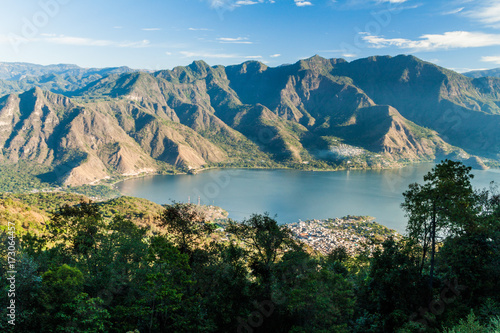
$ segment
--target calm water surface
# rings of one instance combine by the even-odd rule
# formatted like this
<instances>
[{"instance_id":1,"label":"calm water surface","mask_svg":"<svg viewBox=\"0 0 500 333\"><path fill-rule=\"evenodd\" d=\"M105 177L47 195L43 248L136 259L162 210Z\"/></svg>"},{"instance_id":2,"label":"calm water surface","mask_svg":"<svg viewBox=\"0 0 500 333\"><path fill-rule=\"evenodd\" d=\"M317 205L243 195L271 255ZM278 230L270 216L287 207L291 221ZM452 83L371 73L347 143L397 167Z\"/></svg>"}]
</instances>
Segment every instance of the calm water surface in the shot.
<instances>
[{"instance_id":1,"label":"calm water surface","mask_svg":"<svg viewBox=\"0 0 500 333\"><path fill-rule=\"evenodd\" d=\"M126 180L116 185L125 194L148 199L159 204L169 203L173 200L184 202L190 201L197 204L199 198L202 204L214 204L227 210L231 218L241 220L248 217L253 213L269 212L272 216L276 214L280 224L315 218L341 217L347 215L367 215L376 217L378 222L403 233L407 221L399 205L403 200L402 194L412 182L423 182L423 175L430 171L434 164L415 165L395 170L340 171L332 172L313 172L290 170L254 170L244 169L222 170L211 170L195 175L155 176ZM474 178L473 185L478 188L488 188L491 181L500 182L500 170L473 170Z\"/></svg>"}]
</instances>

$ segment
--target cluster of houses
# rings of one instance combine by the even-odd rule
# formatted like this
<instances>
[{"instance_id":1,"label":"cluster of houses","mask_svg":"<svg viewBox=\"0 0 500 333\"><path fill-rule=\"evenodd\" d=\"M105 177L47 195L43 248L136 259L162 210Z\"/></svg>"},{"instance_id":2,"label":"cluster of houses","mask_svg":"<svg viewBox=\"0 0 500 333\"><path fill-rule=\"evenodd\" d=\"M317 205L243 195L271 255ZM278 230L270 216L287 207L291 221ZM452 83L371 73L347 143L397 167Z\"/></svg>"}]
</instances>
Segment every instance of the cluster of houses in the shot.
<instances>
[{"instance_id":1,"label":"cluster of houses","mask_svg":"<svg viewBox=\"0 0 500 333\"><path fill-rule=\"evenodd\" d=\"M350 255L354 255L365 243L369 250L373 250L375 245L369 245L369 240L365 235L372 236L376 233L370 233L370 227L367 226L359 227L365 231L362 236L357 228L346 227L351 225L357 221L346 219L334 218L336 219L321 220L313 219L315 220L301 221L287 225L294 237L308 245L312 248L324 254L328 254L334 249L338 247L344 247Z\"/></svg>"}]
</instances>

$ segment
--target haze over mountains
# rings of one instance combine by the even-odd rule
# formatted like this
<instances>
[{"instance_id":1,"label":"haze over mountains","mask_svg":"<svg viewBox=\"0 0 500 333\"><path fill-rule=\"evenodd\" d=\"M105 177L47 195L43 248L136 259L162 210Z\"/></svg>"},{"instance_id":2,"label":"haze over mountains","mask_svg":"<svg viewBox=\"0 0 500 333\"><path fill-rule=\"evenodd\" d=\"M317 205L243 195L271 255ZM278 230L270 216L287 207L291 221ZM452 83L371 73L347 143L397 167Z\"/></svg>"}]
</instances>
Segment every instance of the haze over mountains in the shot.
<instances>
[{"instance_id":1,"label":"haze over mountains","mask_svg":"<svg viewBox=\"0 0 500 333\"><path fill-rule=\"evenodd\" d=\"M493 68L495 69L483 70L479 70L471 71L464 73L463 74L463 75L474 78L487 77L500 77L500 68Z\"/></svg>"},{"instance_id":2,"label":"haze over mountains","mask_svg":"<svg viewBox=\"0 0 500 333\"><path fill-rule=\"evenodd\" d=\"M348 62L342 59L325 59L317 56L289 65L271 68L255 60L232 66L210 66L200 60L188 66L150 73L134 71L125 67L105 69L84 69L70 65L40 66L24 64L0 64L0 129L1 163L13 163L23 161L51 166L57 182L74 185L92 183L111 176L137 174L176 167L185 170L214 166L251 166L334 167L338 166L379 167L446 156L483 163L472 155L494 160L500 159L500 78L486 77L471 78L410 56L401 55L396 57L378 56Z\"/></svg>"}]
</instances>

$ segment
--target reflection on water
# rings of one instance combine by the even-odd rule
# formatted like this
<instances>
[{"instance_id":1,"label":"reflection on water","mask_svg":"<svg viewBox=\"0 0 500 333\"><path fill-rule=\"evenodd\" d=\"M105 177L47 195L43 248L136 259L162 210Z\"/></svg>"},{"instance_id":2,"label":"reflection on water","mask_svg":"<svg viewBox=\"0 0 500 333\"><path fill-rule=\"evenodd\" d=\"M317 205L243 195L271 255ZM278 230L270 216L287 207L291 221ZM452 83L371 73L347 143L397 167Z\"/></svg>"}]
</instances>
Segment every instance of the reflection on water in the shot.
<instances>
[{"instance_id":1,"label":"reflection on water","mask_svg":"<svg viewBox=\"0 0 500 333\"><path fill-rule=\"evenodd\" d=\"M406 219L400 205L403 200L402 194L412 182L423 182L423 175L430 171L434 164L426 163L393 170L358 170L330 172L313 172L290 170L255 170L243 169L211 170L195 175L155 176L127 180L117 184L119 190L128 195L145 198L160 204L168 203L172 201L190 202L205 204L214 204L228 210L231 218L238 220L248 217L253 213L269 212L272 216L276 214L279 222L286 223L315 218L341 217L347 215L368 215L376 217L378 222L401 232L405 229ZM475 177L473 181L474 186L481 188L489 187L491 180L500 183L500 170L473 170Z\"/></svg>"}]
</instances>

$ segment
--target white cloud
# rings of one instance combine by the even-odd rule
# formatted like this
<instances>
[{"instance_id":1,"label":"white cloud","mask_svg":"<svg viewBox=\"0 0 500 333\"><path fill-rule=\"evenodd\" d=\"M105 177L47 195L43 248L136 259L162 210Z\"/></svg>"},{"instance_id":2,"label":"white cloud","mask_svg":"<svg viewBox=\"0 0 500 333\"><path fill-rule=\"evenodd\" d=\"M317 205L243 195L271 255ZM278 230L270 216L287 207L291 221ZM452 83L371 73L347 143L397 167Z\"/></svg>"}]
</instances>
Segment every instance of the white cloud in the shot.
<instances>
[{"instance_id":1,"label":"white cloud","mask_svg":"<svg viewBox=\"0 0 500 333\"><path fill-rule=\"evenodd\" d=\"M436 58L432 58L430 59L421 59L435 64L436 64L440 62L440 60Z\"/></svg>"},{"instance_id":2,"label":"white cloud","mask_svg":"<svg viewBox=\"0 0 500 333\"><path fill-rule=\"evenodd\" d=\"M236 54L215 53L199 52L198 52L181 51L180 54L187 58L242 58L242 57Z\"/></svg>"},{"instance_id":3,"label":"white cloud","mask_svg":"<svg viewBox=\"0 0 500 333\"><path fill-rule=\"evenodd\" d=\"M402 10L411 9L419 7L422 4L420 3L410 6L403 6L404 3L410 2L410 0L344 0L340 1L336 0L330 0L329 4L338 8L347 9L362 9L375 8L385 6L389 10Z\"/></svg>"},{"instance_id":4,"label":"white cloud","mask_svg":"<svg viewBox=\"0 0 500 333\"><path fill-rule=\"evenodd\" d=\"M60 36L49 37L42 39L45 41L56 44L70 45L79 46L111 46L114 42L107 40L101 40L86 38L60 35Z\"/></svg>"},{"instance_id":5,"label":"white cloud","mask_svg":"<svg viewBox=\"0 0 500 333\"><path fill-rule=\"evenodd\" d=\"M57 36L49 36L51 37L44 36L40 39L33 41L39 41L51 43L55 44L77 46L101 46L116 47L137 48L150 46L150 42L148 40L136 41L118 41L102 40L87 38L78 37L70 36L61 35Z\"/></svg>"},{"instance_id":6,"label":"white cloud","mask_svg":"<svg viewBox=\"0 0 500 333\"><path fill-rule=\"evenodd\" d=\"M307 6L311 6L313 5L310 1L302 0L294 0L296 6L301 7Z\"/></svg>"},{"instance_id":7,"label":"white cloud","mask_svg":"<svg viewBox=\"0 0 500 333\"><path fill-rule=\"evenodd\" d=\"M281 54L274 54L269 56L272 58L276 58L281 56Z\"/></svg>"},{"instance_id":8,"label":"white cloud","mask_svg":"<svg viewBox=\"0 0 500 333\"><path fill-rule=\"evenodd\" d=\"M459 13L463 11L465 7L461 7L459 8L458 8L445 12L442 13L442 15L451 15Z\"/></svg>"},{"instance_id":9,"label":"white cloud","mask_svg":"<svg viewBox=\"0 0 500 333\"><path fill-rule=\"evenodd\" d=\"M188 27L188 30L193 31L212 31L212 29L204 28L194 28L190 27L189 29Z\"/></svg>"},{"instance_id":10,"label":"white cloud","mask_svg":"<svg viewBox=\"0 0 500 333\"><path fill-rule=\"evenodd\" d=\"M330 50L320 50L317 52L324 53L336 53L341 55L342 57L347 58L351 58L358 57L358 55L353 53L347 53L345 52L349 50L343 49L334 49Z\"/></svg>"},{"instance_id":11,"label":"white cloud","mask_svg":"<svg viewBox=\"0 0 500 333\"><path fill-rule=\"evenodd\" d=\"M370 47L376 48L393 47L397 47L403 49L410 49L416 51L430 51L439 49L464 48L491 46L500 45L500 34L488 34L480 32L453 31L451 32L446 32L443 34L426 34L419 37L419 40L413 40L401 38L396 38L390 39L378 36L370 35L366 33L363 33L362 39L368 43Z\"/></svg>"},{"instance_id":12,"label":"white cloud","mask_svg":"<svg viewBox=\"0 0 500 333\"><path fill-rule=\"evenodd\" d=\"M409 1L407 0L380 0L377 2L382 3L388 2L394 4L398 4L403 3Z\"/></svg>"},{"instance_id":13,"label":"white cloud","mask_svg":"<svg viewBox=\"0 0 500 333\"><path fill-rule=\"evenodd\" d=\"M144 28L141 30L146 31L159 31L162 29L160 28Z\"/></svg>"},{"instance_id":14,"label":"white cloud","mask_svg":"<svg viewBox=\"0 0 500 333\"><path fill-rule=\"evenodd\" d=\"M169 56L173 54L172 53L167 51L167 52L164 53Z\"/></svg>"},{"instance_id":15,"label":"white cloud","mask_svg":"<svg viewBox=\"0 0 500 333\"><path fill-rule=\"evenodd\" d=\"M210 7L215 9L232 10L239 7L266 3L273 4L277 1L273 0L204 0L209 3ZM300 7L307 6L311 6L314 4L308 0L294 0L295 5ZM381 0L384 1L408 1L406 0Z\"/></svg>"},{"instance_id":16,"label":"white cloud","mask_svg":"<svg viewBox=\"0 0 500 333\"><path fill-rule=\"evenodd\" d=\"M346 51L342 49L334 49L332 50L320 50L317 52L328 53L341 53Z\"/></svg>"},{"instance_id":17,"label":"white cloud","mask_svg":"<svg viewBox=\"0 0 500 333\"><path fill-rule=\"evenodd\" d=\"M232 44L253 44L253 42L247 40L249 39L245 37L229 38L225 37L217 38L217 39L219 42L220 43L227 44L231 43Z\"/></svg>"},{"instance_id":18,"label":"white cloud","mask_svg":"<svg viewBox=\"0 0 500 333\"><path fill-rule=\"evenodd\" d=\"M239 7L249 5L253 5L266 2L263 0L207 0L212 8L218 9L222 8L231 10L236 8Z\"/></svg>"},{"instance_id":19,"label":"white cloud","mask_svg":"<svg viewBox=\"0 0 500 333\"><path fill-rule=\"evenodd\" d=\"M9 38L7 37L9 36L4 35L0 35L0 44L4 44L9 43L11 42Z\"/></svg>"},{"instance_id":20,"label":"white cloud","mask_svg":"<svg viewBox=\"0 0 500 333\"><path fill-rule=\"evenodd\" d=\"M492 62L496 64L500 64L500 56L483 56L482 58L481 56L481 61L486 62Z\"/></svg>"},{"instance_id":21,"label":"white cloud","mask_svg":"<svg viewBox=\"0 0 500 333\"><path fill-rule=\"evenodd\" d=\"M488 68L456 68L452 67L454 68L449 68L449 69L459 73L463 73L467 72L474 71L486 70Z\"/></svg>"},{"instance_id":22,"label":"white cloud","mask_svg":"<svg viewBox=\"0 0 500 333\"><path fill-rule=\"evenodd\" d=\"M500 28L500 2L497 0L487 0L481 2L474 8L463 12L464 15L480 22L486 25L491 26L496 28Z\"/></svg>"},{"instance_id":23,"label":"white cloud","mask_svg":"<svg viewBox=\"0 0 500 333\"><path fill-rule=\"evenodd\" d=\"M206 52L202 51L202 52L181 51L180 54L187 58L205 59L209 58L230 59L238 59L242 60L247 59L262 59L263 57L259 55L249 55L247 56L238 54L230 53L218 53ZM261 62L265 63L267 62L263 61Z\"/></svg>"},{"instance_id":24,"label":"white cloud","mask_svg":"<svg viewBox=\"0 0 500 333\"><path fill-rule=\"evenodd\" d=\"M257 1L245 0L241 0L236 2L236 5L240 6L243 5L252 5L260 3Z\"/></svg>"}]
</instances>

